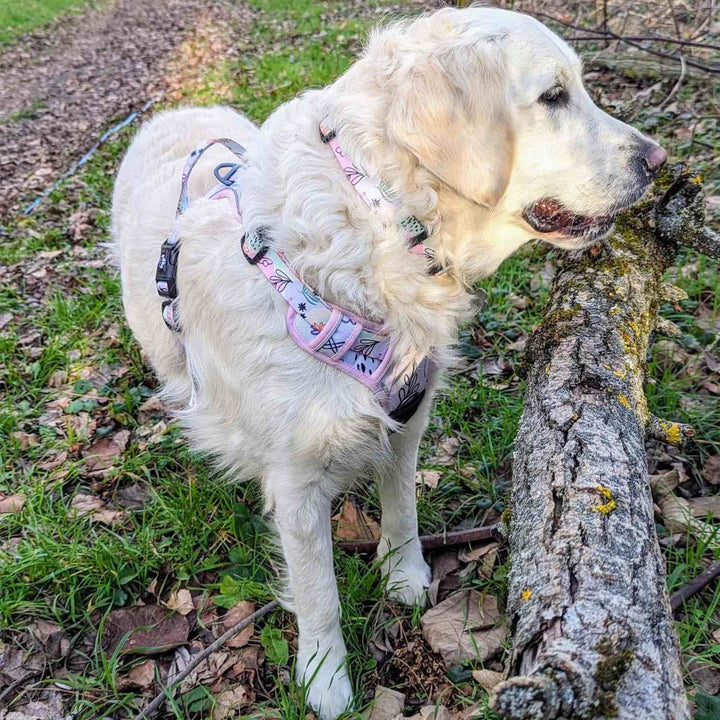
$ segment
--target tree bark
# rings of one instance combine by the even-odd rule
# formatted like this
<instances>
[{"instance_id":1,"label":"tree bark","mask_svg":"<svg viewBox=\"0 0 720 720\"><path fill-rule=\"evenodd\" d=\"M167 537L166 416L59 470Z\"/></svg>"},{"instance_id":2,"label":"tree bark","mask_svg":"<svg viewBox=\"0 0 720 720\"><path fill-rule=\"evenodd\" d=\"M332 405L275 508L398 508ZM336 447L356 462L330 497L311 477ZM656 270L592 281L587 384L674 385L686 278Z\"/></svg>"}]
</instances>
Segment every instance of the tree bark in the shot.
<instances>
[{"instance_id":1,"label":"tree bark","mask_svg":"<svg viewBox=\"0 0 720 720\"><path fill-rule=\"evenodd\" d=\"M656 325L667 330L668 322L658 322L658 310L663 301L676 301L682 294L664 283L661 275L675 257L678 241L686 236L700 237L701 219L698 181L684 172L674 183L668 173L663 188L618 220L617 232L607 246L565 260L558 270L542 322L528 343L529 372L523 414L516 439L509 524L511 567L508 596L508 615L513 644L506 680L495 689L491 706L506 717L527 720L618 718L622 720L689 720L690 716L682 678L679 652L666 585L664 563L657 540L645 449L645 436L652 435L677 445L693 434L689 427L650 416L643 389L647 350Z\"/></svg>"}]
</instances>

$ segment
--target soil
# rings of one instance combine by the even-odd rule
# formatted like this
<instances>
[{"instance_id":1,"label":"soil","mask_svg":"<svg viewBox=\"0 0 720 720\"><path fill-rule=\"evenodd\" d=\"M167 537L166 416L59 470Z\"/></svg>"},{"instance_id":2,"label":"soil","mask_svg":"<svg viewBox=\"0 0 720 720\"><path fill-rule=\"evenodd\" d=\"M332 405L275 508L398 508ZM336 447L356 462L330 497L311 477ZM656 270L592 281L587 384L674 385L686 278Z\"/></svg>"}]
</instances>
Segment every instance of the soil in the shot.
<instances>
[{"instance_id":1,"label":"soil","mask_svg":"<svg viewBox=\"0 0 720 720\"><path fill-rule=\"evenodd\" d=\"M0 54L0 216L22 210L21 200L31 199L49 186L58 175L92 146L102 132L114 121L120 121L149 101L162 96L169 82L163 72L184 43L207 25L233 28L233 32L214 33L228 43L251 17L252 11L243 4L230 5L214 0L115 0L80 15L64 17L45 28L23 37ZM216 51L223 52L222 42Z\"/></svg>"}]
</instances>

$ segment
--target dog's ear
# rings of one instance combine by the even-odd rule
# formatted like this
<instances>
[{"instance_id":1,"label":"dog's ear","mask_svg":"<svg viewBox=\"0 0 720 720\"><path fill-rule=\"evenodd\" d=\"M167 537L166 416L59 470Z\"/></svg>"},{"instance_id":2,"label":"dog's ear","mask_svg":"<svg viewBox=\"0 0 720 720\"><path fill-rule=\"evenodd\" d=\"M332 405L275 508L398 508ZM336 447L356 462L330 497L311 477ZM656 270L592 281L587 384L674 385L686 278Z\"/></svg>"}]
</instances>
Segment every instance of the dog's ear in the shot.
<instances>
[{"instance_id":1,"label":"dog's ear","mask_svg":"<svg viewBox=\"0 0 720 720\"><path fill-rule=\"evenodd\" d=\"M406 65L400 73L390 107L387 124L389 139L412 153L422 165L466 198L488 207L494 207L506 189L512 169L514 134L500 66L491 48L479 53L477 46L471 50L453 50Z\"/></svg>"}]
</instances>

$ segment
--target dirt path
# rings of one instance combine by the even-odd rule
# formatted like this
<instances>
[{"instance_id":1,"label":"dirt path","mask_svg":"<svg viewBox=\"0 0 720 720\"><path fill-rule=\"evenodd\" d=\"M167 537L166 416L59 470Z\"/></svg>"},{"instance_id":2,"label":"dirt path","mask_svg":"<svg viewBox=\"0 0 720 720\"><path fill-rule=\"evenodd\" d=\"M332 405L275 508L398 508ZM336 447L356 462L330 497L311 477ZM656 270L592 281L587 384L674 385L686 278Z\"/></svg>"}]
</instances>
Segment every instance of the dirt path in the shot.
<instances>
[{"instance_id":1,"label":"dirt path","mask_svg":"<svg viewBox=\"0 0 720 720\"><path fill-rule=\"evenodd\" d=\"M114 0L103 10L90 10L85 14L64 19L45 29L22 38L0 55L0 215L19 210L20 200L45 190L60 172L87 150L111 121L121 119L161 92L165 86L164 73L183 41L194 36L200 26L233 26L235 31L251 18L251 11L242 4L226 5L214 0Z\"/></svg>"}]
</instances>

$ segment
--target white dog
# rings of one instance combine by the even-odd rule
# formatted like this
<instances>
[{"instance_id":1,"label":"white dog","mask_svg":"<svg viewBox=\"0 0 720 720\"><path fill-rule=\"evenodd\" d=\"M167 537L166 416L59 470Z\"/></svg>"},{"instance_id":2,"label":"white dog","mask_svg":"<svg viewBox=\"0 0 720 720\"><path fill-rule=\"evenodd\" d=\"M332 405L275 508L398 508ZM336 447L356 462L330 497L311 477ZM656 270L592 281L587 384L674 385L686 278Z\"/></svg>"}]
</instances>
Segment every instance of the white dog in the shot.
<instances>
[{"instance_id":1,"label":"white dog","mask_svg":"<svg viewBox=\"0 0 720 720\"><path fill-rule=\"evenodd\" d=\"M122 163L114 192L113 223L128 323L163 381L195 447L208 451L238 480L261 477L268 508L273 511L288 569L288 594L300 628L296 675L309 684L309 701L324 720L335 717L352 704L352 687L343 663L346 652L339 624L339 602L332 561L331 502L358 478L373 473L378 479L383 515L379 551L391 596L408 604L422 602L431 576L418 540L414 480L417 450L438 380L451 361L457 328L472 308L470 288L528 240L539 237L563 248L580 248L610 233L614 215L640 198L667 156L657 144L596 108L583 87L580 61L563 41L531 17L495 8L447 9L375 30L362 57L331 86L307 92L276 110L260 129L229 108L185 109L161 114L139 132ZM303 351L288 331L288 301L240 249L241 235L262 227L269 244L323 300L380 323L388 337L397 372L408 374L426 357L434 364L421 405L405 424L391 419L382 396L348 373ZM183 165L192 148L208 137L230 137L248 149L240 170L242 228L232 210L233 201L202 197L214 186L213 167L237 159L226 148L213 147L200 160L190 180L190 204L179 220L178 300L181 332L170 331L161 316L154 275L161 245L172 230ZM382 183L396 213L374 211L348 179L336 156L344 156ZM426 229L437 272L429 273L427 259L411 252L395 220L416 217ZM335 132L336 151L321 138L320 123Z\"/></svg>"}]
</instances>

